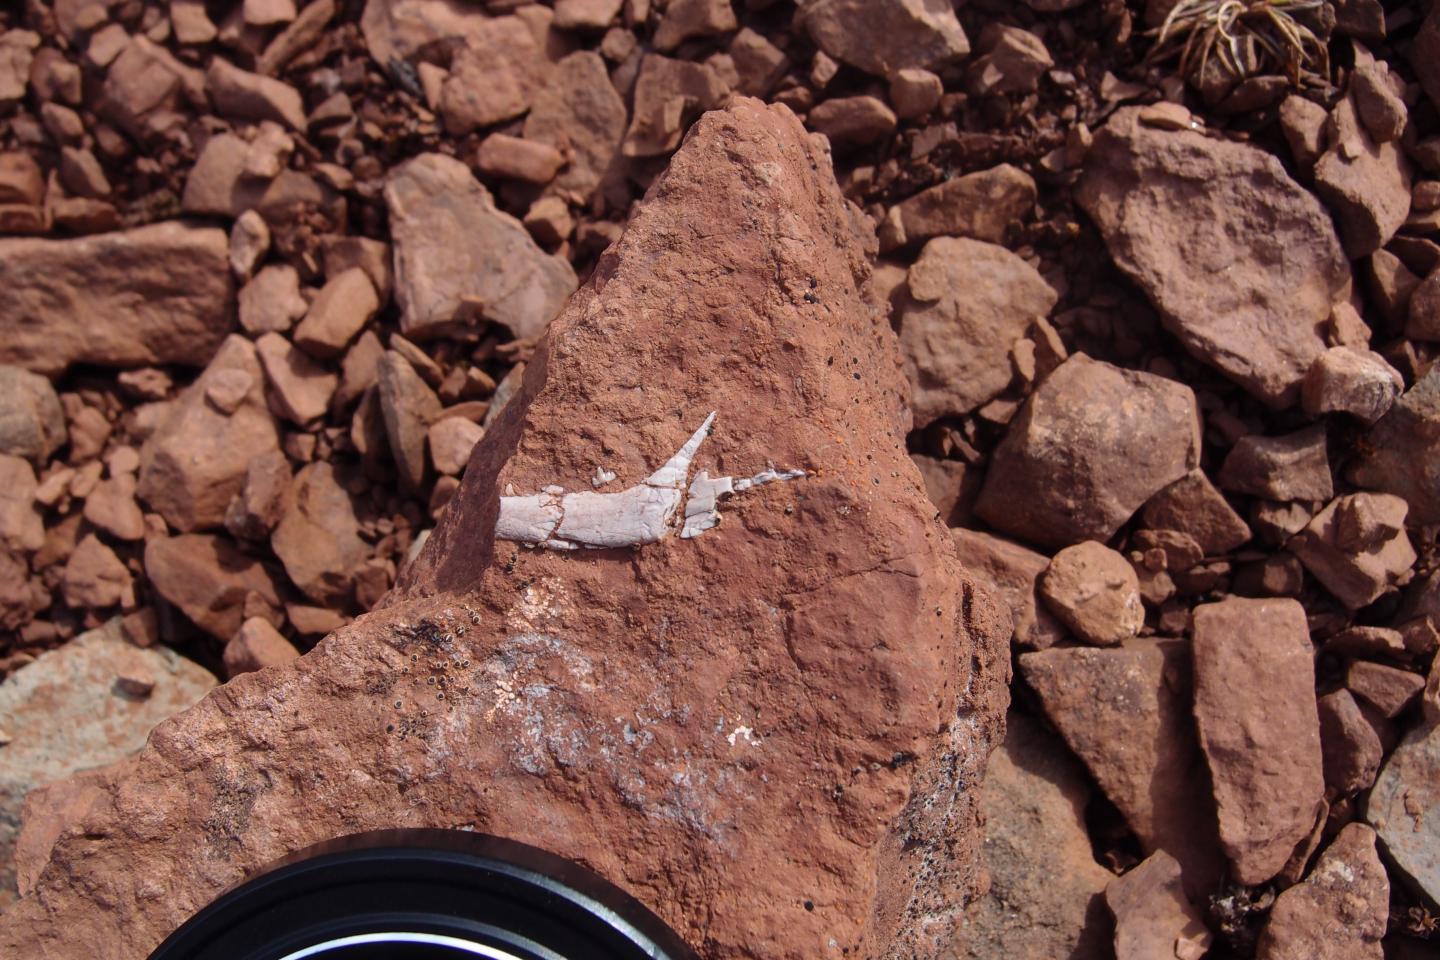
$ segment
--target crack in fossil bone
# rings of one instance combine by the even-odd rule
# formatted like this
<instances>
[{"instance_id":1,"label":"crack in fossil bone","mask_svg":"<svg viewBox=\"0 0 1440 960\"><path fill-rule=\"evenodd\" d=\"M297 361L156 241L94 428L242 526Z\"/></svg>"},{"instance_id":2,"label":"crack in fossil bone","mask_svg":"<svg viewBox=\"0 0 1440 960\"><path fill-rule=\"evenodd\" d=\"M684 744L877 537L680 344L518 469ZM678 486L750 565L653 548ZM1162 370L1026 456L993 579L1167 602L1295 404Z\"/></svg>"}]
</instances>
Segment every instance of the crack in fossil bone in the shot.
<instances>
[{"instance_id":1,"label":"crack in fossil bone","mask_svg":"<svg viewBox=\"0 0 1440 960\"><path fill-rule=\"evenodd\" d=\"M676 517L683 503L685 508L678 525L680 538L690 539L719 524L719 499L770 482L804 477L805 470L778 471L772 466L749 478L713 477L701 470L686 489L687 476L700 446L711 431L717 414L712 411L701 425L669 460L638 484L613 494L590 491L565 492L560 486L547 486L539 494L501 496L496 538L556 550L620 548L655 543L676 531Z\"/></svg>"}]
</instances>

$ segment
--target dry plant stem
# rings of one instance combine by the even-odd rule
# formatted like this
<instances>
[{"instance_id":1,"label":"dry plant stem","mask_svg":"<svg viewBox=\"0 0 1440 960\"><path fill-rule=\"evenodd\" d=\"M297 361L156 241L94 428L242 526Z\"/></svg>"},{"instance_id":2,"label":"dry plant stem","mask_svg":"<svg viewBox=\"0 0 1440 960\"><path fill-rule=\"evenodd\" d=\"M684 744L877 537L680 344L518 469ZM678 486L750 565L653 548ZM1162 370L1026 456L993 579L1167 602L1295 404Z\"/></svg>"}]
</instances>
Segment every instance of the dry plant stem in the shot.
<instances>
[{"instance_id":1,"label":"dry plant stem","mask_svg":"<svg viewBox=\"0 0 1440 960\"><path fill-rule=\"evenodd\" d=\"M1323 41L1295 16L1322 8L1322 0L1180 0L1154 34L1156 39L1147 60L1153 63L1179 55L1179 72L1186 77L1202 76L1212 54L1218 55L1227 71L1240 79L1274 69L1282 71L1296 87L1306 80L1328 84L1328 52Z\"/></svg>"}]
</instances>

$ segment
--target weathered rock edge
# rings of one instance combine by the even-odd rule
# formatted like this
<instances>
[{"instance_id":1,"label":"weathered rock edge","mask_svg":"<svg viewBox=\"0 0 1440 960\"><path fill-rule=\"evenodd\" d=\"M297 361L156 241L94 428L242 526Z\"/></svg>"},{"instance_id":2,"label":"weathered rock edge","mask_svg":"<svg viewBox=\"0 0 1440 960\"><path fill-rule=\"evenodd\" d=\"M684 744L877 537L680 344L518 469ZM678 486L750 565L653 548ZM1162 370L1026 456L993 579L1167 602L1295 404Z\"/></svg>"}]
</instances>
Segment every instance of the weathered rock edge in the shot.
<instances>
[{"instance_id":1,"label":"weathered rock edge","mask_svg":"<svg viewBox=\"0 0 1440 960\"><path fill-rule=\"evenodd\" d=\"M1004 614L968 580L904 450L903 391L892 334L868 291L867 226L840 198L823 139L809 137L789 110L746 100L701 120L620 241L554 324L528 371L523 391L477 449L458 497L421 558L379 610L328 637L298 662L241 676L156 730L140 757L108 773L91 808L59 837L33 891L0 920L0 954L92 959L140 957L186 916L250 870L298 847L339 834L391 826L464 827L532 842L598 870L650 905L708 958L936 955L978 882L976 801L986 756L1001 735L1008 668ZM771 462L812 471L804 480L772 485L731 503L723 525L692 541L670 540L638 550L558 554L491 540L500 490L533 491L550 482L581 490L599 461L628 483L649 471L712 408L721 414L695 468L741 474Z\"/></svg>"}]
</instances>

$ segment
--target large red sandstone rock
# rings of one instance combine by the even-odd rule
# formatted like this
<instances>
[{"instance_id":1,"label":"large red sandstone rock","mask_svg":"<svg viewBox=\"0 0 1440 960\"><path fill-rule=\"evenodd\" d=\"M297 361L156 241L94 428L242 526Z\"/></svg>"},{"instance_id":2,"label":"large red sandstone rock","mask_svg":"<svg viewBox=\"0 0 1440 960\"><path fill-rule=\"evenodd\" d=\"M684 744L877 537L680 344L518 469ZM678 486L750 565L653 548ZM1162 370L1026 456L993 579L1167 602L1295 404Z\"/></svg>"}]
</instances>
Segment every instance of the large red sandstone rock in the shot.
<instances>
[{"instance_id":1,"label":"large red sandstone rock","mask_svg":"<svg viewBox=\"0 0 1440 960\"><path fill-rule=\"evenodd\" d=\"M234 321L234 297L228 262L228 238L223 230L166 222L126 231L62 240L23 238L0 240L0 361L48 374L61 372L71 363L129 367L174 363L201 366L212 356Z\"/></svg>"},{"instance_id":2,"label":"large red sandstone rock","mask_svg":"<svg viewBox=\"0 0 1440 960\"><path fill-rule=\"evenodd\" d=\"M1298 399L1300 381L1327 346L1320 333L1350 280L1350 271L1329 216L1317 200L1286 174L1278 159L1252 146L1208 137L1190 130L1164 131L1141 124L1137 107L1119 110L1097 136L1075 197L1099 226L1116 266L1135 280L1156 305L1167 328L1194 354L1270 405L1287 405Z\"/></svg>"},{"instance_id":3,"label":"large red sandstone rock","mask_svg":"<svg viewBox=\"0 0 1440 960\"><path fill-rule=\"evenodd\" d=\"M527 365L524 384L484 438L444 519L386 603L291 664L240 677L155 732L143 754L106 780L102 796L58 841L31 894L0 919L0 955L135 958L200 905L262 863L325 837L384 826L467 827L536 844L589 865L650 905L708 958L937 955L978 879L975 788L1001 724L1007 675L1005 616L965 579L904 448L906 415L893 335L868 290L864 220L841 200L825 150L786 109L747 101L703 119ZM778 466L808 471L803 477L756 488L722 504L722 524L693 539L582 553L528 549L494 538L500 493L531 494L552 483L583 492L599 465L635 484L667 459L713 410L718 416L694 469L742 476Z\"/></svg>"}]
</instances>

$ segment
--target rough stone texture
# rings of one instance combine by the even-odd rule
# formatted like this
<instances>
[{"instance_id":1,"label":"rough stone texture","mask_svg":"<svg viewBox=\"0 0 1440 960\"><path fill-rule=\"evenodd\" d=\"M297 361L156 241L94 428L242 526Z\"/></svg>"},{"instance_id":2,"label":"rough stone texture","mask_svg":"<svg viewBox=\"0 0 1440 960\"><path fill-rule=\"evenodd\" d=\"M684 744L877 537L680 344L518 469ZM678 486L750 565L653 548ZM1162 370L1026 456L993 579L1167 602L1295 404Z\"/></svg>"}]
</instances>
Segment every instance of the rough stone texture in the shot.
<instances>
[{"instance_id":1,"label":"rough stone texture","mask_svg":"<svg viewBox=\"0 0 1440 960\"><path fill-rule=\"evenodd\" d=\"M17 364L37 373L57 374L73 363L126 367L166 364L205 365L231 327L234 319L233 289L228 263L228 239L224 230L167 222L124 231L63 240L28 238L0 239L0 362Z\"/></svg>"},{"instance_id":2,"label":"rough stone texture","mask_svg":"<svg viewBox=\"0 0 1440 960\"><path fill-rule=\"evenodd\" d=\"M154 590L203 630L223 642L230 639L243 623L248 600L252 595L272 609L280 608L280 595L271 572L259 561L243 553L227 538L202 534L183 534L175 537L155 537L147 542L144 557L145 570Z\"/></svg>"},{"instance_id":3,"label":"rough stone texture","mask_svg":"<svg viewBox=\"0 0 1440 960\"><path fill-rule=\"evenodd\" d=\"M290 578L310 599L327 606L343 606L352 598L354 569L369 556L369 547L360 538L356 499L342 487L331 464L322 461L307 465L293 479L282 503L282 518L271 536L271 544Z\"/></svg>"},{"instance_id":4,"label":"rough stone texture","mask_svg":"<svg viewBox=\"0 0 1440 960\"><path fill-rule=\"evenodd\" d=\"M922 427L943 415L968 413L1002 392L1012 380L1010 353L1015 342L1024 337L1034 319L1047 317L1057 300L1057 294L1031 265L1001 246L968 239L944 237L929 241L908 273L908 297L900 305L900 345L912 391L916 427Z\"/></svg>"},{"instance_id":5,"label":"rough stone texture","mask_svg":"<svg viewBox=\"0 0 1440 960\"><path fill-rule=\"evenodd\" d=\"M535 843L592 867L647 903L709 958L798 960L836 951L879 958L937 954L979 878L976 786L1004 717L1007 625L1001 609L965 577L904 448L904 391L891 330L867 291L864 221L843 203L825 153L786 109L745 102L702 119L582 291L527 362L524 385L488 431L445 517L385 603L289 665L241 677L156 733L140 756L107 779L102 797L57 844L32 893L0 917L0 952L103 959L141 956L184 917L256 866L323 837L382 826L468 827ZM493 541L498 490L535 491L551 483L582 491L601 462L630 482L661 464L713 409L719 413L694 469L759 472L769 463L817 473L753 490L724 505L726 521L697 539L581 556ZM860 362L826 365L838 351Z\"/></svg>"},{"instance_id":6,"label":"rough stone texture","mask_svg":"<svg viewBox=\"0 0 1440 960\"><path fill-rule=\"evenodd\" d=\"M966 55L971 48L948 0L811 0L802 10L803 24L818 47L835 59L881 77L888 77L901 69L912 68L928 69L944 65Z\"/></svg>"},{"instance_id":7,"label":"rough stone texture","mask_svg":"<svg viewBox=\"0 0 1440 960\"><path fill-rule=\"evenodd\" d=\"M319 420L326 412L339 382L338 377L278 333L265 333L255 342L256 351L269 388L266 394L275 414L303 428Z\"/></svg>"},{"instance_id":8,"label":"rough stone texture","mask_svg":"<svg viewBox=\"0 0 1440 960\"><path fill-rule=\"evenodd\" d=\"M381 358L378 369L378 392L387 440L403 484L413 489L420 489L425 476L427 431L431 423L440 416L441 401L403 356L392 349Z\"/></svg>"},{"instance_id":9,"label":"rough stone texture","mask_svg":"<svg viewBox=\"0 0 1440 960\"><path fill-rule=\"evenodd\" d=\"M863 95L854 97L837 97L826 100L816 106L807 116L807 123L810 128L824 135L835 145L866 144L874 143L892 134L897 126L897 119L891 108L876 96Z\"/></svg>"},{"instance_id":10,"label":"rough stone texture","mask_svg":"<svg viewBox=\"0 0 1440 960\"><path fill-rule=\"evenodd\" d=\"M937 236L961 236L998 244L1004 240L1010 227L1031 212L1036 200L1036 184L1027 173L1009 164L1002 164L994 168L956 177L922 191L891 208L879 237L882 249L888 251L911 244L923 243Z\"/></svg>"},{"instance_id":11,"label":"rough stone texture","mask_svg":"<svg viewBox=\"0 0 1440 960\"><path fill-rule=\"evenodd\" d=\"M529 26L519 16L501 16L487 19L466 33L463 45L455 52L448 77L443 85L439 108L448 132L457 136L519 116L529 109L531 98L544 81L547 62Z\"/></svg>"},{"instance_id":12,"label":"rough stone texture","mask_svg":"<svg viewBox=\"0 0 1440 960\"><path fill-rule=\"evenodd\" d=\"M109 764L139 750L155 725L190 706L216 684L214 676L164 647L142 650L121 639L117 620L109 625L87 632L14 672L0 686L0 717L10 740L0 751L0 896L16 887L13 858L22 804L31 791L80 772ZM128 695L116 687L118 673L137 670L149 670L158 680L154 692L145 698ZM11 955L19 957L28 951L21 949Z\"/></svg>"},{"instance_id":13,"label":"rough stone texture","mask_svg":"<svg viewBox=\"0 0 1440 960\"><path fill-rule=\"evenodd\" d=\"M1191 536L1207 556L1216 556L1229 552L1252 538L1250 529L1201 470L1196 469L1162 490L1144 504L1141 517L1146 527L1156 530L1169 530Z\"/></svg>"},{"instance_id":14,"label":"rough stone texture","mask_svg":"<svg viewBox=\"0 0 1440 960\"><path fill-rule=\"evenodd\" d=\"M115 552L91 532L84 536L70 554L65 564L60 585L65 602L72 607L95 610L105 609L121 604L132 607L135 599L131 574Z\"/></svg>"},{"instance_id":15,"label":"rough stone texture","mask_svg":"<svg viewBox=\"0 0 1440 960\"><path fill-rule=\"evenodd\" d=\"M294 338L295 344L315 357L326 359L340 356L350 342L371 319L380 306L379 298L365 271L359 267L352 267L329 279L311 304L307 313L296 329Z\"/></svg>"},{"instance_id":16,"label":"rough stone texture","mask_svg":"<svg viewBox=\"0 0 1440 960\"><path fill-rule=\"evenodd\" d=\"M369 51L377 64L388 65L392 59L404 61L413 57L429 44L453 38L463 38L484 33L490 18L483 8L462 0L367 0L360 22Z\"/></svg>"},{"instance_id":17,"label":"rough stone texture","mask_svg":"<svg viewBox=\"0 0 1440 960\"><path fill-rule=\"evenodd\" d=\"M1373 602L1394 585L1416 563L1416 553L1405 531L1407 508L1405 500L1392 495L1361 493L1335 499L1315 516L1304 530L1294 536L1286 545L1334 596L1351 609L1359 609Z\"/></svg>"},{"instance_id":18,"label":"rough stone texture","mask_svg":"<svg viewBox=\"0 0 1440 960\"><path fill-rule=\"evenodd\" d=\"M951 533L962 563L970 574L993 588L1010 609L1014 631L1014 642L1027 648L1044 649L1052 646L1066 637L1063 627L1039 600L1037 581L1050 562L1046 557L1017 544L983 532L954 528Z\"/></svg>"},{"instance_id":19,"label":"rough stone texture","mask_svg":"<svg viewBox=\"0 0 1440 960\"><path fill-rule=\"evenodd\" d=\"M624 174L617 161L627 122L625 103L609 80L604 60L593 51L576 51L557 63L546 86L536 93L524 126L524 139L550 145L568 155L568 163L551 184L551 189L573 198L578 203L584 203L604 184L621 180Z\"/></svg>"},{"instance_id":20,"label":"rough stone texture","mask_svg":"<svg viewBox=\"0 0 1440 960\"><path fill-rule=\"evenodd\" d=\"M519 338L541 333L578 285L568 260L548 255L537 246L521 222L497 209L489 192L472 175L463 162L438 154L424 154L398 167L391 173L384 190L394 242L396 298L401 308L401 331L408 336L428 336L481 317L503 324Z\"/></svg>"},{"instance_id":21,"label":"rough stone texture","mask_svg":"<svg viewBox=\"0 0 1440 960\"><path fill-rule=\"evenodd\" d=\"M1409 162L1397 142L1376 143L1359 121L1353 96L1347 97L1336 106L1327 125L1327 138L1331 146L1316 163L1314 174L1316 191L1334 213L1347 255L1353 259L1365 257L1384 246L1404 223L1410 210L1411 194L1411 172Z\"/></svg>"},{"instance_id":22,"label":"rough stone texture","mask_svg":"<svg viewBox=\"0 0 1440 960\"><path fill-rule=\"evenodd\" d=\"M1008 716L1004 743L992 754L983 788L985 818L983 852L990 879L990 890L966 908L963 931L943 957L959 960L1006 960L1018 957L1106 960L1108 952L1102 893L1114 875L1095 862L1084 820L1089 791L1081 770L1035 720L1014 712Z\"/></svg>"},{"instance_id":23,"label":"rough stone texture","mask_svg":"<svg viewBox=\"0 0 1440 960\"><path fill-rule=\"evenodd\" d=\"M1201 744L1211 772L1219 815L1220 841L1240 883L1257 885L1275 876L1315 825L1324 789L1312 650L1303 606L1293 599L1231 599L1197 606L1192 613L1195 672L1195 715Z\"/></svg>"},{"instance_id":24,"label":"rough stone texture","mask_svg":"<svg viewBox=\"0 0 1440 960\"><path fill-rule=\"evenodd\" d=\"M223 660L228 678L291 662L300 656L300 652L266 620L260 617L252 617L244 622L224 648Z\"/></svg>"},{"instance_id":25,"label":"rough stone texture","mask_svg":"<svg viewBox=\"0 0 1440 960\"><path fill-rule=\"evenodd\" d=\"M701 112L720 106L729 91L727 85L707 64L669 58L652 53L644 55L635 84L632 117L622 145L622 153L629 157L653 157L668 153L678 146L687 127Z\"/></svg>"},{"instance_id":26,"label":"rough stone texture","mask_svg":"<svg viewBox=\"0 0 1440 960\"><path fill-rule=\"evenodd\" d=\"M1325 783L1328 789L1336 795L1345 795L1370 787L1374 782L1384 754L1380 739L1348 690L1340 689L1319 698L1318 703Z\"/></svg>"},{"instance_id":27,"label":"rough stone texture","mask_svg":"<svg viewBox=\"0 0 1440 960\"><path fill-rule=\"evenodd\" d=\"M137 495L176 529L185 532L221 526L230 500L241 490L250 461L278 447L278 431L264 399L264 379L254 346L242 337L232 336L225 341L201 376L178 397L158 427L143 444ZM243 402L228 414L214 406L206 396L208 386L231 370L247 374L252 382Z\"/></svg>"},{"instance_id":28,"label":"rough stone texture","mask_svg":"<svg viewBox=\"0 0 1440 960\"><path fill-rule=\"evenodd\" d=\"M1199 417L1193 392L1180 383L1151 374L1120 369L1077 352L1059 367L1030 395L994 454L976 508L977 514L999 530L1041 545L1061 547L1086 540L1106 541L1145 501L1198 466L1200 448Z\"/></svg>"},{"instance_id":29,"label":"rough stone texture","mask_svg":"<svg viewBox=\"0 0 1440 960\"><path fill-rule=\"evenodd\" d=\"M1181 943L1197 949L1197 955L1210 945L1211 937L1201 914L1187 897L1182 881L1182 870L1178 861L1164 851L1158 851L1121 877L1111 880L1105 891L1105 900L1115 918L1114 944L1116 960L1151 960L1181 956L1177 944Z\"/></svg>"},{"instance_id":30,"label":"rough stone texture","mask_svg":"<svg viewBox=\"0 0 1440 960\"><path fill-rule=\"evenodd\" d=\"M1430 719L1410 731L1388 758L1366 802L1365 818L1376 830L1388 856L1402 874L1422 890L1430 902L1440 902L1440 723Z\"/></svg>"},{"instance_id":31,"label":"rough stone texture","mask_svg":"<svg viewBox=\"0 0 1440 960\"><path fill-rule=\"evenodd\" d=\"M1310 501L1328 501L1334 496L1334 488L1327 453L1326 432L1324 424L1315 424L1293 433L1272 437L1253 435L1240 438L1226 457L1217 477L1217 483L1222 489L1277 501L1303 500Z\"/></svg>"},{"instance_id":32,"label":"rough stone texture","mask_svg":"<svg viewBox=\"0 0 1440 960\"><path fill-rule=\"evenodd\" d=\"M1409 505L1409 521L1417 525L1440 524L1440 368L1425 375L1393 405L1389 413L1380 419L1366 436L1363 451L1349 471L1349 479L1360 487L1400 495Z\"/></svg>"},{"instance_id":33,"label":"rough stone texture","mask_svg":"<svg viewBox=\"0 0 1440 960\"><path fill-rule=\"evenodd\" d=\"M1285 890L1277 898L1256 948L1256 960L1380 960L1384 954L1380 939L1386 934L1391 886L1377 852L1375 831L1362 823L1347 824L1321 856L1305 882Z\"/></svg>"},{"instance_id":34,"label":"rough stone texture","mask_svg":"<svg viewBox=\"0 0 1440 960\"><path fill-rule=\"evenodd\" d=\"M1182 642L1138 639L1117 648L1058 648L1020 655L1019 664L1024 678L1039 695L1046 714L1126 819L1146 852L1165 849L1182 864L1187 892L1196 897L1208 895L1221 873L1214 808L1202 757L1190 717L1190 666L1188 652Z\"/></svg>"},{"instance_id":35,"label":"rough stone texture","mask_svg":"<svg viewBox=\"0 0 1440 960\"><path fill-rule=\"evenodd\" d=\"M44 544L45 532L42 516L35 499L38 486L34 470L28 460L0 453L0 546L21 551L36 551Z\"/></svg>"},{"instance_id":36,"label":"rough stone texture","mask_svg":"<svg viewBox=\"0 0 1440 960\"><path fill-rule=\"evenodd\" d=\"M1413 672L1377 663L1361 660L1350 663L1345 676L1345 685L1348 690L1375 709L1382 717L1394 719L1418 696L1425 685L1425 677Z\"/></svg>"},{"instance_id":37,"label":"rough stone texture","mask_svg":"<svg viewBox=\"0 0 1440 960\"><path fill-rule=\"evenodd\" d=\"M1321 332L1351 276L1328 213L1310 193L1291 180L1275 157L1250 145L1208 138L1194 131L1168 131L1142 125L1137 108L1123 108L1098 132L1075 196L1103 233L1114 263L1147 293L1165 324L1193 354L1272 406L1286 406L1297 400L1300 381L1326 346Z\"/></svg>"},{"instance_id":38,"label":"rough stone texture","mask_svg":"<svg viewBox=\"0 0 1440 960\"><path fill-rule=\"evenodd\" d=\"M54 388L48 379L17 366L0 365L0 453L25 458L38 465L43 465L54 451L66 442L67 436L64 414Z\"/></svg>"},{"instance_id":39,"label":"rough stone texture","mask_svg":"<svg viewBox=\"0 0 1440 960\"><path fill-rule=\"evenodd\" d=\"M1304 379L1301 392L1302 408L1312 415L1339 412L1351 414L1366 423L1373 423L1387 412L1405 387L1401 373L1375 352L1339 345L1328 350L1317 359Z\"/></svg>"},{"instance_id":40,"label":"rough stone texture","mask_svg":"<svg viewBox=\"0 0 1440 960\"><path fill-rule=\"evenodd\" d=\"M1141 600L1137 575L1125 557L1101 543L1087 541L1064 549L1057 553L1040 579L1040 593L1048 608L1082 640L1099 645L1115 645L1137 635L1144 622L1144 610Z\"/></svg>"}]
</instances>

